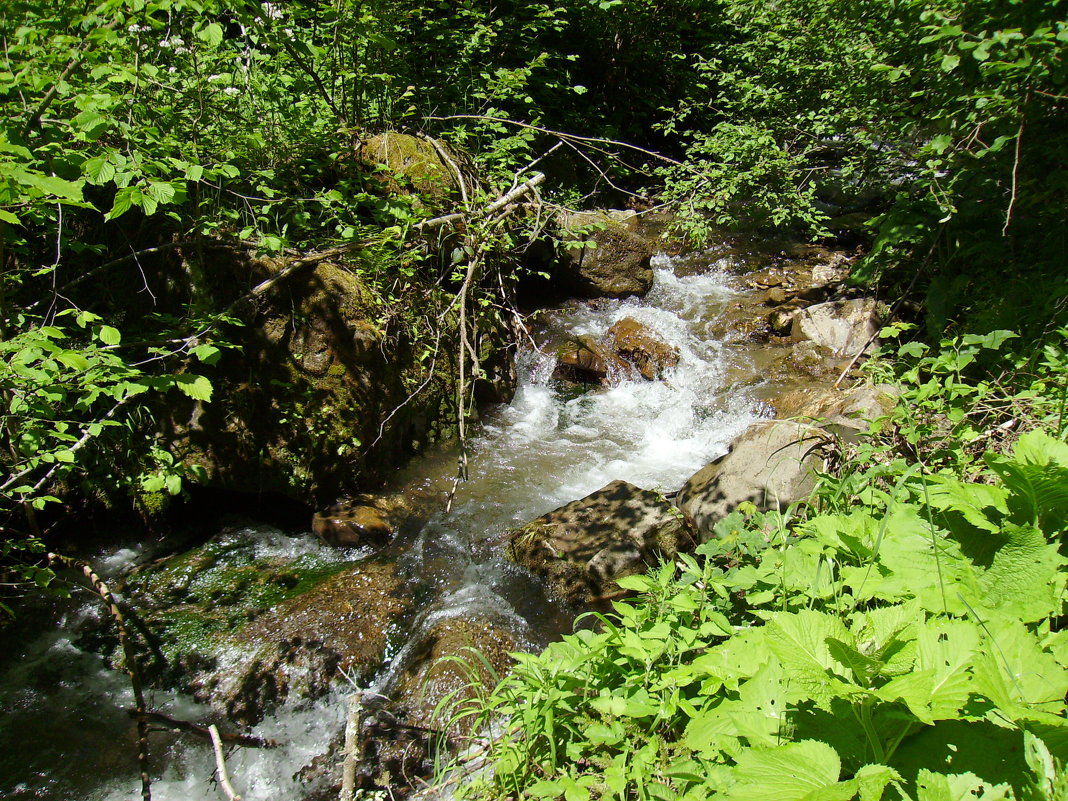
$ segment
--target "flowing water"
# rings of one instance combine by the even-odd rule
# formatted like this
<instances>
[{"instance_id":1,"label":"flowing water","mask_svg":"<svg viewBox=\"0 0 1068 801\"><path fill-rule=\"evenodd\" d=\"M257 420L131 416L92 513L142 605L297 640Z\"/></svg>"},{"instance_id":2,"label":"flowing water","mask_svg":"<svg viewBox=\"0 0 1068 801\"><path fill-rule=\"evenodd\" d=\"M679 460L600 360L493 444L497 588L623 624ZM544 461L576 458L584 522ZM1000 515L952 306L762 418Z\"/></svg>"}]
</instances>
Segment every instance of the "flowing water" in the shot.
<instances>
[{"instance_id":1,"label":"flowing water","mask_svg":"<svg viewBox=\"0 0 1068 801\"><path fill-rule=\"evenodd\" d=\"M545 326L519 357L520 385L512 402L487 414L470 443L470 475L458 488L450 513L438 512L420 530L403 533L390 549L401 571L428 586L426 602L411 626L413 637L445 616L488 616L506 625L527 646L536 649L571 626L572 615L544 595L530 576L502 559L500 541L508 530L620 478L665 493L677 489L691 474L726 451L728 443L761 414L760 402L744 390L728 390L727 373L749 353L710 337L711 327L733 297L729 259L713 253L683 261L657 256L655 286L645 299L572 304L544 315ZM7 799L124 799L138 796L133 725L122 710L133 706L125 675L106 669L100 658L80 647L77 633L99 614L96 602L88 598L65 611L59 630L36 639L0 663L0 797ZM236 749L227 764L244 801L294 799L302 794L293 774L324 751L343 723L345 685L313 703L288 702L255 728L254 733L285 744L276 750ZM638 320L679 350L680 362L660 382L628 378L609 388L577 395L552 379L555 349L569 336L588 334L599 337L624 316ZM153 734L154 798L190 801L222 797L210 781L215 763L207 745L169 734ZM237 533L280 558L351 559L354 554L327 550L310 533L292 537L260 525ZM454 455L426 459L409 476L411 490L425 492L448 486L455 467ZM180 695L158 691L148 699L151 707L186 720L206 720L208 711ZM131 550L104 555L104 571L117 575L144 557ZM409 646L401 646L376 678L377 685L386 684Z\"/></svg>"}]
</instances>

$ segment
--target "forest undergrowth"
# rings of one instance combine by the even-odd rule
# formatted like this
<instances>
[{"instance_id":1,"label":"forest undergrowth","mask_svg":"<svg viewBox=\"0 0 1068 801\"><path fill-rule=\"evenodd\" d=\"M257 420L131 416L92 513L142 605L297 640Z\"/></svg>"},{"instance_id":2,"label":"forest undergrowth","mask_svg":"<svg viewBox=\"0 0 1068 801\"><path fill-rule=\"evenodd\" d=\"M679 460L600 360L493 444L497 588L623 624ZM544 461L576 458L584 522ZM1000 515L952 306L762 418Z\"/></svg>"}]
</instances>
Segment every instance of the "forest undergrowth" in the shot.
<instances>
[{"instance_id":1,"label":"forest undergrowth","mask_svg":"<svg viewBox=\"0 0 1068 801\"><path fill-rule=\"evenodd\" d=\"M873 380L895 380L903 390L896 407L855 444L845 444L837 467L823 475L810 498L785 510L764 512L745 502L715 525L715 538L646 576L625 577L619 585L637 593L538 655L520 654L512 674L455 714L504 729L487 746L492 769L463 784L464 796L479 798L735 799L739 801L1037 799L1068 799L1066 695L1068 684L1068 633L1063 626L1068 563L1064 540L1068 522L1068 447L1065 443L1068 330L1052 332L1037 354L1009 350L1014 336L1006 330L945 340L935 350L915 341L897 344L902 325L884 331L891 341L867 368Z\"/></svg>"}]
</instances>

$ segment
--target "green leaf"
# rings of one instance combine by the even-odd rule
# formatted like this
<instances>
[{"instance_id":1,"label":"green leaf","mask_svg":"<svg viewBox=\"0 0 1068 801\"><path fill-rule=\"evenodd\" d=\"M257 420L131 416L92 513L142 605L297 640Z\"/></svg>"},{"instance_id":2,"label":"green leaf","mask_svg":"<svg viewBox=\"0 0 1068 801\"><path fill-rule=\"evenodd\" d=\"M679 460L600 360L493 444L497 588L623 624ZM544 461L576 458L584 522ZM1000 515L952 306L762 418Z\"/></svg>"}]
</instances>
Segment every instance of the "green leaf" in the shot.
<instances>
[{"instance_id":1,"label":"green leaf","mask_svg":"<svg viewBox=\"0 0 1068 801\"><path fill-rule=\"evenodd\" d=\"M121 333L113 327L104 324L97 333L97 336L102 343L109 346L115 346L120 344L121 340Z\"/></svg>"},{"instance_id":2,"label":"green leaf","mask_svg":"<svg viewBox=\"0 0 1068 801\"><path fill-rule=\"evenodd\" d=\"M971 669L979 655L980 633L978 626L972 622L932 619L917 629L915 660L913 671L895 678L876 691L877 697L887 701L902 701L919 721L930 724L938 720L954 718L968 702L974 690Z\"/></svg>"},{"instance_id":3,"label":"green leaf","mask_svg":"<svg viewBox=\"0 0 1068 801\"><path fill-rule=\"evenodd\" d=\"M223 40L223 31L221 25L213 22L204 27L196 33L197 38L212 48L216 48Z\"/></svg>"},{"instance_id":4,"label":"green leaf","mask_svg":"<svg viewBox=\"0 0 1068 801\"><path fill-rule=\"evenodd\" d=\"M748 749L737 755L734 776L736 783L726 796L728 801L803 801L836 784L841 771L841 763L837 753L826 743L813 740L803 741L765 750Z\"/></svg>"},{"instance_id":5,"label":"green leaf","mask_svg":"<svg viewBox=\"0 0 1068 801\"><path fill-rule=\"evenodd\" d=\"M196 400L208 402L211 400L213 390L210 380L203 376L196 376L188 374L182 374L174 377L178 389L190 397Z\"/></svg>"},{"instance_id":6,"label":"green leaf","mask_svg":"<svg viewBox=\"0 0 1068 801\"><path fill-rule=\"evenodd\" d=\"M98 186L108 183L114 178L116 170L114 166L106 156L98 156L85 161L82 166L82 171L90 183Z\"/></svg>"},{"instance_id":7,"label":"green leaf","mask_svg":"<svg viewBox=\"0 0 1068 801\"><path fill-rule=\"evenodd\" d=\"M1011 787L1007 784L991 784L970 773L950 775L937 774L927 770L920 770L917 779L917 801L998 801L1011 797Z\"/></svg>"},{"instance_id":8,"label":"green leaf","mask_svg":"<svg viewBox=\"0 0 1068 801\"><path fill-rule=\"evenodd\" d=\"M105 221L110 221L116 219L121 216L134 205L134 199L135 189L132 187L126 187L119 190L116 194L114 198L111 210L105 216Z\"/></svg>"},{"instance_id":9,"label":"green leaf","mask_svg":"<svg viewBox=\"0 0 1068 801\"><path fill-rule=\"evenodd\" d=\"M87 371L90 367L90 363L82 354L72 351L65 351L57 355L58 360L72 370L81 371Z\"/></svg>"},{"instance_id":10,"label":"green leaf","mask_svg":"<svg viewBox=\"0 0 1068 801\"><path fill-rule=\"evenodd\" d=\"M1068 445L1038 429L1026 433L1018 440L1011 458L1007 458L987 455L987 464L997 473L1011 493L1008 504L1018 522L1035 524L1048 535L1053 535L1063 530L1068 524Z\"/></svg>"},{"instance_id":11,"label":"green leaf","mask_svg":"<svg viewBox=\"0 0 1068 801\"><path fill-rule=\"evenodd\" d=\"M796 613L773 613L767 625L768 645L780 662L786 680L799 691L799 697L809 699L825 709L832 699L839 696L853 679L831 652L831 641L853 644L853 638L838 616L813 610L803 610Z\"/></svg>"},{"instance_id":12,"label":"green leaf","mask_svg":"<svg viewBox=\"0 0 1068 801\"><path fill-rule=\"evenodd\" d=\"M3 209L0 209L0 222L16 225L21 225L19 218L13 213Z\"/></svg>"},{"instance_id":13,"label":"green leaf","mask_svg":"<svg viewBox=\"0 0 1068 801\"><path fill-rule=\"evenodd\" d=\"M189 352L199 360L209 365L213 365L217 363L221 355L220 349L210 344L201 344L191 349Z\"/></svg>"},{"instance_id":14,"label":"green leaf","mask_svg":"<svg viewBox=\"0 0 1068 801\"><path fill-rule=\"evenodd\" d=\"M66 449L54 451L54 456L57 462L70 464L75 462L75 454L71 451Z\"/></svg>"},{"instance_id":15,"label":"green leaf","mask_svg":"<svg viewBox=\"0 0 1068 801\"><path fill-rule=\"evenodd\" d=\"M150 181L145 194L157 201L160 204L166 204L172 201L175 196L175 189L172 184L165 182L160 182Z\"/></svg>"}]
</instances>

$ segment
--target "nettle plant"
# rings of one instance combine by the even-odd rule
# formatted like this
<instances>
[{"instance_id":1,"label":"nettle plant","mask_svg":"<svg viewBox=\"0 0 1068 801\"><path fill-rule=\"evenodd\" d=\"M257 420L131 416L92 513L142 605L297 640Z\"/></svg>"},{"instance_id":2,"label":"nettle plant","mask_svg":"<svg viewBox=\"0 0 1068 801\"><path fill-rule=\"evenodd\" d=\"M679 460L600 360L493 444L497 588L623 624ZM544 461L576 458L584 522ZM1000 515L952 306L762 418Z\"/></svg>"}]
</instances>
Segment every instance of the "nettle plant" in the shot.
<instances>
[{"instance_id":1,"label":"nettle plant","mask_svg":"<svg viewBox=\"0 0 1068 801\"><path fill-rule=\"evenodd\" d=\"M1059 544L1068 523L1068 445L1039 430L1022 435L1011 456L988 455L980 484L909 469L885 498L885 506L826 513L803 519L742 505L717 525L714 539L649 576L626 578L621 585L642 595L537 655L520 655L514 672L478 707L484 718L508 720L506 731L493 745L494 774L466 786L468 795L496 797L662 799L724 798L751 801L1002 798L1065 798L1059 768L1068 744L1065 697L1068 686L1068 637L1060 628L1067 575Z\"/></svg>"}]
</instances>

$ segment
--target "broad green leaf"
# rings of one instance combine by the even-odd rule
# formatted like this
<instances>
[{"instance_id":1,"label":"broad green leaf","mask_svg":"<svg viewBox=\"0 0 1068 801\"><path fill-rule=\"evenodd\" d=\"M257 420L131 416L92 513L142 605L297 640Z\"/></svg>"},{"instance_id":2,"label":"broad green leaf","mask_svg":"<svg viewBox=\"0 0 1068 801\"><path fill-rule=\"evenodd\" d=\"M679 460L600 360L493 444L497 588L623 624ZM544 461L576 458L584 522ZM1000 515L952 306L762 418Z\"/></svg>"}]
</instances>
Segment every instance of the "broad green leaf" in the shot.
<instances>
[{"instance_id":1,"label":"broad green leaf","mask_svg":"<svg viewBox=\"0 0 1068 801\"><path fill-rule=\"evenodd\" d=\"M854 646L852 636L838 616L813 610L803 610L796 613L774 613L766 624L768 644L782 666L784 678L799 691L799 697L808 699L824 707L834 697L839 695L852 677L831 652L832 640Z\"/></svg>"},{"instance_id":2,"label":"broad green leaf","mask_svg":"<svg viewBox=\"0 0 1068 801\"><path fill-rule=\"evenodd\" d=\"M217 363L220 357L221 353L220 349L214 346L207 344L201 344L191 349L190 353L201 361L209 365L213 365Z\"/></svg>"},{"instance_id":3,"label":"broad green leaf","mask_svg":"<svg viewBox=\"0 0 1068 801\"><path fill-rule=\"evenodd\" d=\"M1006 503L1007 493L1001 488L988 485L970 484L951 478L935 476L928 479L928 496L933 509L958 511L969 523L977 528L993 532L999 531L999 518L1009 510Z\"/></svg>"},{"instance_id":4,"label":"broad green leaf","mask_svg":"<svg viewBox=\"0 0 1068 801\"><path fill-rule=\"evenodd\" d=\"M838 783L841 770L840 760L833 748L819 741L807 740L765 750L747 749L738 755L734 775L736 783L725 797L729 801L801 801Z\"/></svg>"},{"instance_id":5,"label":"broad green leaf","mask_svg":"<svg viewBox=\"0 0 1068 801\"><path fill-rule=\"evenodd\" d=\"M105 216L105 220L110 221L116 219L121 216L134 205L134 197L135 191L133 187L124 187L117 192L114 198L111 210Z\"/></svg>"},{"instance_id":6,"label":"broad green leaf","mask_svg":"<svg viewBox=\"0 0 1068 801\"><path fill-rule=\"evenodd\" d=\"M1066 561L1060 554L1056 545L1048 543L1045 536L1032 526L1008 525L1000 532L1008 539L996 552L990 565L980 576L981 601L983 605L1026 622L1037 621L1058 613L1065 584L1064 568Z\"/></svg>"},{"instance_id":7,"label":"broad green leaf","mask_svg":"<svg viewBox=\"0 0 1068 801\"><path fill-rule=\"evenodd\" d=\"M186 374L174 376L176 385L183 393L196 400L207 402L211 400L213 390L210 380L203 376L197 376Z\"/></svg>"},{"instance_id":8,"label":"broad green leaf","mask_svg":"<svg viewBox=\"0 0 1068 801\"><path fill-rule=\"evenodd\" d=\"M74 351L64 351L56 356L64 365L73 370L82 371L87 371L90 367L90 363L83 355Z\"/></svg>"},{"instance_id":9,"label":"broad green leaf","mask_svg":"<svg viewBox=\"0 0 1068 801\"><path fill-rule=\"evenodd\" d=\"M917 779L917 801L998 801L1011 797L1011 787L1007 784L991 784L970 773L950 775L937 774L927 770L921 770Z\"/></svg>"},{"instance_id":10,"label":"broad green leaf","mask_svg":"<svg viewBox=\"0 0 1068 801\"><path fill-rule=\"evenodd\" d=\"M20 225L21 223L18 217L13 213L4 209L0 209L0 222L2 222L14 225Z\"/></svg>"},{"instance_id":11,"label":"broad green leaf","mask_svg":"<svg viewBox=\"0 0 1068 801\"><path fill-rule=\"evenodd\" d=\"M118 330L111 326L103 325L97 333L97 336L102 343L109 346L114 346L120 344L121 340L121 334Z\"/></svg>"},{"instance_id":12,"label":"broad green leaf","mask_svg":"<svg viewBox=\"0 0 1068 801\"><path fill-rule=\"evenodd\" d=\"M914 670L895 678L877 690L875 694L884 701L902 701L920 721L930 724L938 720L954 718L968 702L974 691L971 668L979 656L980 633L977 625L972 622L932 619L917 629Z\"/></svg>"},{"instance_id":13,"label":"broad green leaf","mask_svg":"<svg viewBox=\"0 0 1068 801\"><path fill-rule=\"evenodd\" d=\"M1037 637L1020 622L1008 617L986 621L983 629L984 639L981 655L976 659L975 672L976 688L1013 720L1026 719L1031 712L1045 712L1063 714L1065 696L1068 691L1068 674L1052 654L1043 649Z\"/></svg>"},{"instance_id":14,"label":"broad green leaf","mask_svg":"<svg viewBox=\"0 0 1068 801\"><path fill-rule=\"evenodd\" d=\"M53 176L45 176L34 176L32 184L46 194L62 199L78 202L82 202L82 182L73 182Z\"/></svg>"},{"instance_id":15,"label":"broad green leaf","mask_svg":"<svg viewBox=\"0 0 1068 801\"><path fill-rule=\"evenodd\" d=\"M197 38L204 42L210 47L215 48L223 41L223 32L222 27L218 23L212 22L197 32Z\"/></svg>"},{"instance_id":16,"label":"broad green leaf","mask_svg":"<svg viewBox=\"0 0 1068 801\"><path fill-rule=\"evenodd\" d=\"M110 182L115 176L116 171L114 166L106 156L98 156L87 160L82 167L83 173L91 183L98 186Z\"/></svg>"},{"instance_id":17,"label":"broad green leaf","mask_svg":"<svg viewBox=\"0 0 1068 801\"><path fill-rule=\"evenodd\" d=\"M1068 526L1068 445L1038 429L1026 433L1019 438L1011 458L988 456L987 463L1002 479L1006 487L1011 493L1007 503L1020 523L1034 523L1048 535L1053 536Z\"/></svg>"},{"instance_id":18,"label":"broad green leaf","mask_svg":"<svg viewBox=\"0 0 1068 801\"><path fill-rule=\"evenodd\" d=\"M175 196L175 189L172 184L165 182L150 181L146 191L146 195L152 198L160 204L166 204L172 201Z\"/></svg>"}]
</instances>

